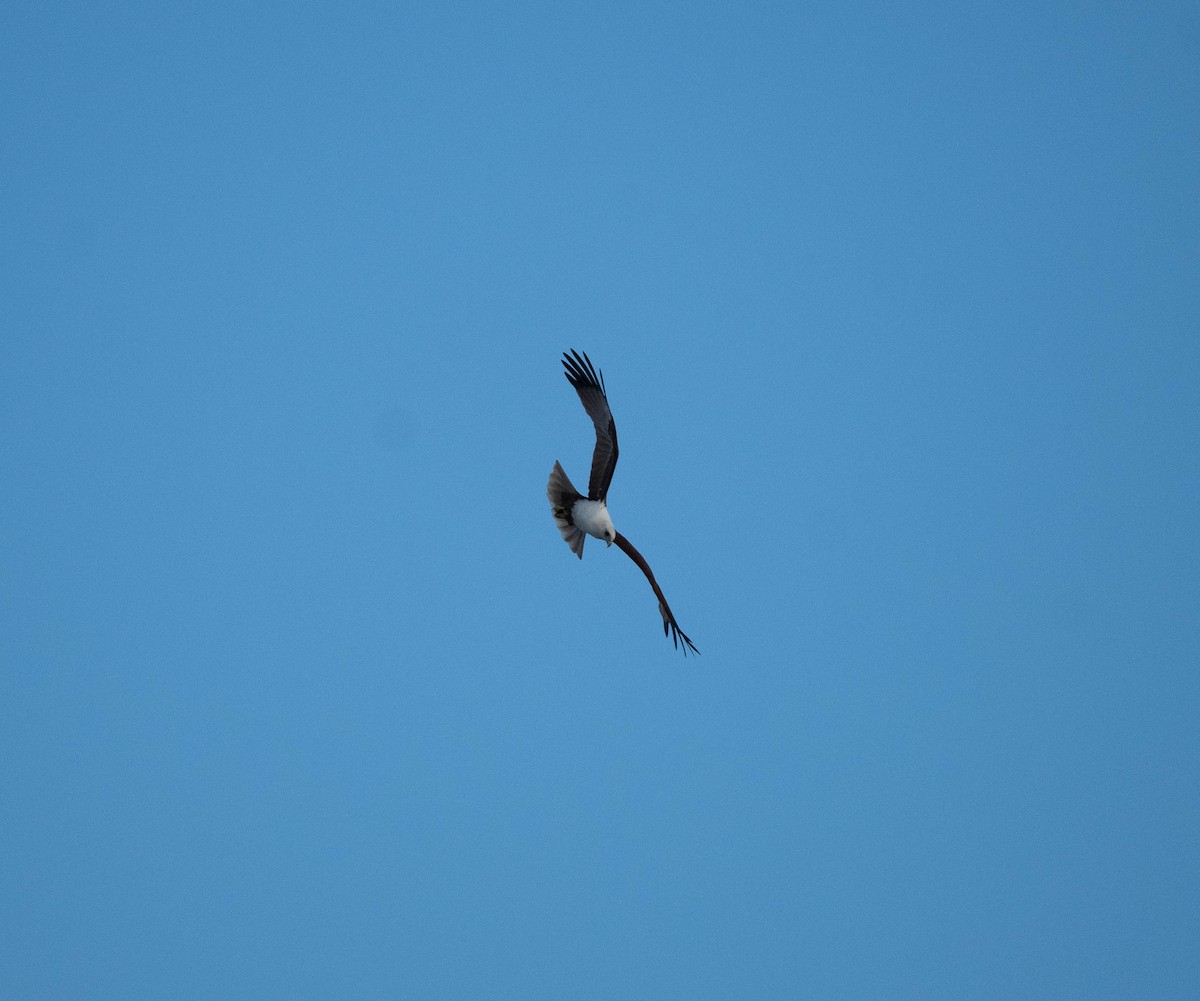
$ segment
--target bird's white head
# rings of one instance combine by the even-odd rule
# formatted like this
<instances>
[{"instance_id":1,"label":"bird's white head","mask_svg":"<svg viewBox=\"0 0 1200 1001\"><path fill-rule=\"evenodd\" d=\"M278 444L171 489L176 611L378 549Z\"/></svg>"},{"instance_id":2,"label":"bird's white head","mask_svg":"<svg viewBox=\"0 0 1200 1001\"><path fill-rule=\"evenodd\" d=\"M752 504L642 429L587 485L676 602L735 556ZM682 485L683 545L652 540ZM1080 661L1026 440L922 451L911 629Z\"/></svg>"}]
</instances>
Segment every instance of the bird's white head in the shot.
<instances>
[{"instance_id":1,"label":"bird's white head","mask_svg":"<svg viewBox=\"0 0 1200 1001\"><path fill-rule=\"evenodd\" d=\"M616 531L608 512L606 505L603 501L581 499L573 505L572 514L575 525L586 533L611 545L615 539Z\"/></svg>"},{"instance_id":2,"label":"bird's white head","mask_svg":"<svg viewBox=\"0 0 1200 1001\"><path fill-rule=\"evenodd\" d=\"M602 535L607 547L611 547L615 539L616 531L606 507L602 511L601 519L602 521Z\"/></svg>"}]
</instances>

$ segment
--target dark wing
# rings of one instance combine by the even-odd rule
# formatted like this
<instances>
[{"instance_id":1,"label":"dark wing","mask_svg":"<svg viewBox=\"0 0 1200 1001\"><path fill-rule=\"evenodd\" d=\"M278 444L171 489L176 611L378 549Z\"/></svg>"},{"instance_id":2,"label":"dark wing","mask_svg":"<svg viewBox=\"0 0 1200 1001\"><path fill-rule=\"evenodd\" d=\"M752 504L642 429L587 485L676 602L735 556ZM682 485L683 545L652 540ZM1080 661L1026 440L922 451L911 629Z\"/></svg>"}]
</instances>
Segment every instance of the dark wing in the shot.
<instances>
[{"instance_id":1,"label":"dark wing","mask_svg":"<svg viewBox=\"0 0 1200 1001\"><path fill-rule=\"evenodd\" d=\"M564 352L563 361L567 379L576 390L587 414L595 425L597 439L593 457L588 494L589 500L605 500L618 458L618 446L615 426L607 400L602 373L598 374L585 352L581 358L578 352L572 350L569 355Z\"/></svg>"},{"instance_id":2,"label":"dark wing","mask_svg":"<svg viewBox=\"0 0 1200 1001\"><path fill-rule=\"evenodd\" d=\"M614 541L640 568L650 583L659 601L659 610L664 622L664 636L669 633L677 650L681 645L685 658L689 649L698 655L699 651L679 627L651 570L644 558L624 536L617 532Z\"/></svg>"}]
</instances>

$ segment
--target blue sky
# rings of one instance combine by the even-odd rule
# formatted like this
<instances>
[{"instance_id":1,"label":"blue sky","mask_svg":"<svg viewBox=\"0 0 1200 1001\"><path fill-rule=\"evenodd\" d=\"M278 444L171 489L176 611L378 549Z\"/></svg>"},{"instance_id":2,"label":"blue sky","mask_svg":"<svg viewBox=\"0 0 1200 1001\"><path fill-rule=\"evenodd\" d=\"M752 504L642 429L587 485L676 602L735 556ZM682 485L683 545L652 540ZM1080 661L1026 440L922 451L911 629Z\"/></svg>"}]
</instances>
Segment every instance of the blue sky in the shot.
<instances>
[{"instance_id":1,"label":"blue sky","mask_svg":"<svg viewBox=\"0 0 1200 1001\"><path fill-rule=\"evenodd\" d=\"M1194 998L1200 990L1200 546L1197 539L1200 316L1200 21L1194 5L729 4L229 5L12 4L0 18L0 469L0 932L0 995L16 998ZM554 460L585 482L593 433L557 361L572 346L603 367L623 449L609 501L616 526L647 556L701 658L684 661L663 637L651 590L625 556L591 541L580 564L557 536L543 493Z\"/></svg>"}]
</instances>

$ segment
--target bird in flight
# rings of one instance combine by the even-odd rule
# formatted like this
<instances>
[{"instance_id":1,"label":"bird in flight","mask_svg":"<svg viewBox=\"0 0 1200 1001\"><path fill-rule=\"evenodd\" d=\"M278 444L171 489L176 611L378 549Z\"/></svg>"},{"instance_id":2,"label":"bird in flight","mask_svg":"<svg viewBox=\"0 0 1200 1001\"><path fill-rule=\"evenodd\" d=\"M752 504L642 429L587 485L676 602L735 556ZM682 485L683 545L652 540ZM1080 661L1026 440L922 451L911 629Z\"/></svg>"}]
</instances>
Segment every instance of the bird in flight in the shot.
<instances>
[{"instance_id":1,"label":"bird in flight","mask_svg":"<svg viewBox=\"0 0 1200 1001\"><path fill-rule=\"evenodd\" d=\"M597 372L587 355L572 351L562 356L566 377L578 394L586 412L595 425L596 439L587 497L574 488L557 460L548 480L547 494L555 520L563 539L577 556L582 560L585 534L604 540L609 547L614 543L629 556L645 575L658 599L665 635L669 633L676 648L700 654L698 650L678 625L658 583L645 559L626 538L616 531L607 509L606 498L618 458L618 446L615 425L608 403L602 372Z\"/></svg>"}]
</instances>

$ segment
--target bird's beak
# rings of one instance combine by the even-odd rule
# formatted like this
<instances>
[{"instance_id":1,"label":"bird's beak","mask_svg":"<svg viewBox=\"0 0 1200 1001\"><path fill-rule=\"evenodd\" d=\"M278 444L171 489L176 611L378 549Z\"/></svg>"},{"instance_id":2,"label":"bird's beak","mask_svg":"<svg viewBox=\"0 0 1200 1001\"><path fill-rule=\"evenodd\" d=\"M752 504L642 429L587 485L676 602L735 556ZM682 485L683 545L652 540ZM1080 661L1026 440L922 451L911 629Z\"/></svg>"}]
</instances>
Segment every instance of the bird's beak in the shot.
<instances>
[{"instance_id":1,"label":"bird's beak","mask_svg":"<svg viewBox=\"0 0 1200 1001\"><path fill-rule=\"evenodd\" d=\"M612 544L612 540L608 539L606 539L606 547L611 547Z\"/></svg>"}]
</instances>

